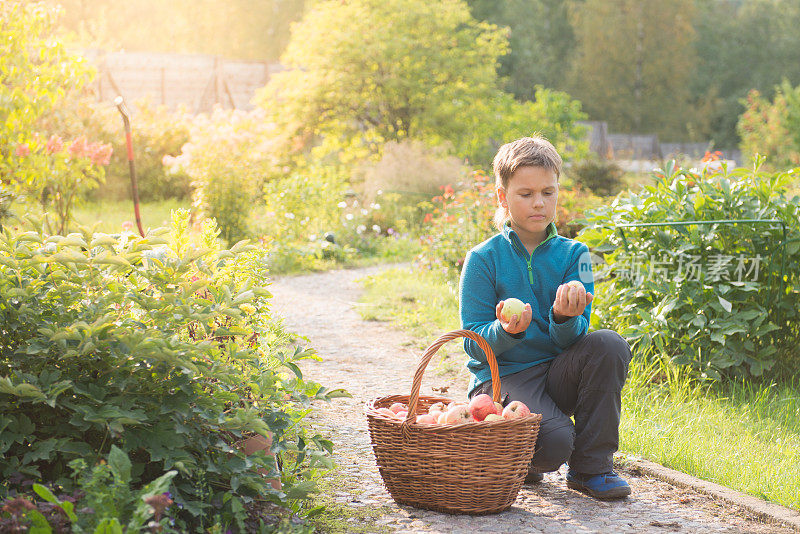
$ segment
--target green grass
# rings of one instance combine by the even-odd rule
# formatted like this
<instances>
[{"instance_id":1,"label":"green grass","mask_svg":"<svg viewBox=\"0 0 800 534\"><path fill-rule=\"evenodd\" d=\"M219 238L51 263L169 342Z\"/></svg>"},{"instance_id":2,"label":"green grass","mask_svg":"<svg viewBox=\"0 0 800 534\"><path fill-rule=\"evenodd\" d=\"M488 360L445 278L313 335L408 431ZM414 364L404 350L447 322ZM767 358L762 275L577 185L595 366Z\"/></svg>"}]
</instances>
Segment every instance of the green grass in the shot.
<instances>
[{"instance_id":1,"label":"green grass","mask_svg":"<svg viewBox=\"0 0 800 534\"><path fill-rule=\"evenodd\" d=\"M621 450L701 478L796 509L800 509L800 381L779 385L768 382L728 382L711 385L697 381L684 370L662 362L645 362L634 359L623 395L623 417L621 425ZM432 341L437 334L459 327L456 289L434 274L406 269L393 269L366 279L362 315L367 319L392 320L418 337Z\"/></svg>"},{"instance_id":2,"label":"green grass","mask_svg":"<svg viewBox=\"0 0 800 534\"><path fill-rule=\"evenodd\" d=\"M349 506L336 502L331 498L332 494L346 490L358 495L358 482L335 473L325 477L319 481L319 493L312 496L304 506L311 509L321 506L325 508L318 514L313 516L309 521L315 527L317 532L328 534L348 534L352 533L377 534L391 531L384 525L380 525L375 522L384 516L387 507L381 505L361 506Z\"/></svg>"},{"instance_id":3,"label":"green grass","mask_svg":"<svg viewBox=\"0 0 800 534\"><path fill-rule=\"evenodd\" d=\"M88 202L80 204L73 209L71 227L82 226L91 227L97 223L95 231L105 233L119 233L122 229L122 224L127 221L133 222L135 231L135 215L132 201L103 201L105 202L92 203ZM140 203L140 213L144 230L170 225L170 214L171 210L190 207L190 201L166 200L164 201ZM41 208L37 205L14 205L14 213L20 217L23 213L36 216L41 216Z\"/></svg>"}]
</instances>

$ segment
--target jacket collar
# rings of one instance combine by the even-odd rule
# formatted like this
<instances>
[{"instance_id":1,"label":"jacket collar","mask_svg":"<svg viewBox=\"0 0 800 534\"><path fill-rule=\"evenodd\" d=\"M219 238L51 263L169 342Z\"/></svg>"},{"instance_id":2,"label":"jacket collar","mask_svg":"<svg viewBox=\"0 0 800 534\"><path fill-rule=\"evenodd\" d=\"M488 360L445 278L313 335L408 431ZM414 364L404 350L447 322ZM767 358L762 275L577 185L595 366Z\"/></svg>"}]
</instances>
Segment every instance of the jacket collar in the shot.
<instances>
[{"instance_id":1,"label":"jacket collar","mask_svg":"<svg viewBox=\"0 0 800 534\"><path fill-rule=\"evenodd\" d=\"M503 236L512 246L521 247L521 251L525 249L517 233L511 228L508 222L503 225L502 232ZM557 228L554 222L551 222L546 229L546 238L539 244L541 245L553 238L558 236Z\"/></svg>"}]
</instances>

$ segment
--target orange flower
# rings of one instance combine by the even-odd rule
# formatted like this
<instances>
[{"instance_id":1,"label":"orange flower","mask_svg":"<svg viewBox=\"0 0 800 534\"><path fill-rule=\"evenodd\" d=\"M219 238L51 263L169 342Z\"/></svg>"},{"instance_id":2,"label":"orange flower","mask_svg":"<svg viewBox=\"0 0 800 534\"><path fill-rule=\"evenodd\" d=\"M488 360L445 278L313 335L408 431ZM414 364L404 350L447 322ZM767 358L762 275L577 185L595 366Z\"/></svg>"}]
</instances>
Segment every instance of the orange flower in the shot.
<instances>
[{"instance_id":1,"label":"orange flower","mask_svg":"<svg viewBox=\"0 0 800 534\"><path fill-rule=\"evenodd\" d=\"M46 144L46 149L47 153L52 154L60 152L63 148L63 141L61 137L55 134L53 134L49 139Z\"/></svg>"},{"instance_id":2,"label":"orange flower","mask_svg":"<svg viewBox=\"0 0 800 534\"><path fill-rule=\"evenodd\" d=\"M29 155L30 154L30 150L29 146L25 143L20 143L16 148L15 155L18 157L25 157Z\"/></svg>"}]
</instances>

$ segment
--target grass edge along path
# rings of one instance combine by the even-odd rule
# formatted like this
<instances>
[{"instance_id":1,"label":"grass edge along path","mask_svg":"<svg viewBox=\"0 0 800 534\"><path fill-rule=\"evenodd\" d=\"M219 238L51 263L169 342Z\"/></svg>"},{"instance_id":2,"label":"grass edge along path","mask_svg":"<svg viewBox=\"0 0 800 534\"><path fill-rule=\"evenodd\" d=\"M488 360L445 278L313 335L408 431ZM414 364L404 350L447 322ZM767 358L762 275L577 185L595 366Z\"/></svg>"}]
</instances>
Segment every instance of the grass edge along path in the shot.
<instances>
[{"instance_id":1,"label":"grass edge along path","mask_svg":"<svg viewBox=\"0 0 800 534\"><path fill-rule=\"evenodd\" d=\"M695 381L686 371L663 362L645 362L634 359L623 395L623 414L620 449L665 466L800 511L800 384L777 386L773 384L734 383L720 384L714 387ZM362 280L365 290L359 310L364 319L394 321L421 339L432 339L443 332L458 328L457 289L435 273L404 268L394 268Z\"/></svg>"}]
</instances>

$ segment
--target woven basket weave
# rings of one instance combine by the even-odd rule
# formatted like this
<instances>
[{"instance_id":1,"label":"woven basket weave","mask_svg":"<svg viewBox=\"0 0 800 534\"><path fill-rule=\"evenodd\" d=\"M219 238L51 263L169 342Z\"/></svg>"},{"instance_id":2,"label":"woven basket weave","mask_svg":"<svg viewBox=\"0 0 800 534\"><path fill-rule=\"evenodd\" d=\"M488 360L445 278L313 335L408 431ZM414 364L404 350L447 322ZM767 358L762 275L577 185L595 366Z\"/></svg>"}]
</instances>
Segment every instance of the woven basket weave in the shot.
<instances>
[{"instance_id":1,"label":"woven basket weave","mask_svg":"<svg viewBox=\"0 0 800 534\"><path fill-rule=\"evenodd\" d=\"M450 425L424 425L415 423L416 414L424 413L436 402L451 402L449 398L419 395L422 376L428 363L441 346L453 339L466 337L476 341L486 355L491 371L494 401L500 402L500 380L496 359L487 342L480 336L469 330L458 330L442 335L423 354L413 380L411 395L395 395L378 398L366 404L366 411L373 449L379 470L388 491L396 503L448 513L480 515L499 512L509 508L514 501L526 475L533 453L541 417L538 413L517 419L488 422L474 422ZM406 420L392 419L377 412L378 408L388 407L396 402L407 403L409 410Z\"/></svg>"}]
</instances>

